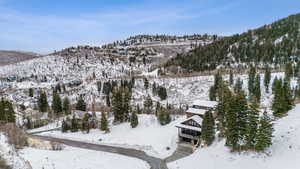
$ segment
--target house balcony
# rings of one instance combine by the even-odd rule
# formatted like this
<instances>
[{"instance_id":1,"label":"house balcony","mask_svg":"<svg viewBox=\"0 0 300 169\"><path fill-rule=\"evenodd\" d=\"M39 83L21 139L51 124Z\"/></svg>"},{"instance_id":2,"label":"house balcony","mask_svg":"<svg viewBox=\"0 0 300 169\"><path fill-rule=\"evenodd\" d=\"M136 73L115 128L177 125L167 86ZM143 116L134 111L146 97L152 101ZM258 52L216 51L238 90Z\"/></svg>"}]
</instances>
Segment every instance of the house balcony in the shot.
<instances>
[{"instance_id":1,"label":"house balcony","mask_svg":"<svg viewBox=\"0 0 300 169\"><path fill-rule=\"evenodd\" d=\"M180 138L181 137L190 139L195 140L199 140L199 137L201 136L196 136L188 134L187 134L180 132L179 133Z\"/></svg>"}]
</instances>

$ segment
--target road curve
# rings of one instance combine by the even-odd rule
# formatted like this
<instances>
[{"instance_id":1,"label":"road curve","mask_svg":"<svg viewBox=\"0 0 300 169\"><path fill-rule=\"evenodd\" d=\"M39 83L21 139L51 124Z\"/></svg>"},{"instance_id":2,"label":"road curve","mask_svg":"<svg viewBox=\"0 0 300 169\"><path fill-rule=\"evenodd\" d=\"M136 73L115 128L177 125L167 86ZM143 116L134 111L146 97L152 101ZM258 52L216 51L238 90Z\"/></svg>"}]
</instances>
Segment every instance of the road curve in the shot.
<instances>
[{"instance_id":1,"label":"road curve","mask_svg":"<svg viewBox=\"0 0 300 169\"><path fill-rule=\"evenodd\" d=\"M105 145L88 143L84 142L71 140L67 139L56 138L47 136L33 135L31 135L32 137L44 140L50 141L57 142L70 146L75 147L92 150L105 152L114 153L140 159L147 162L151 167L151 169L168 169L165 161L161 159L147 155L145 152L138 150L128 148L116 147Z\"/></svg>"}]
</instances>

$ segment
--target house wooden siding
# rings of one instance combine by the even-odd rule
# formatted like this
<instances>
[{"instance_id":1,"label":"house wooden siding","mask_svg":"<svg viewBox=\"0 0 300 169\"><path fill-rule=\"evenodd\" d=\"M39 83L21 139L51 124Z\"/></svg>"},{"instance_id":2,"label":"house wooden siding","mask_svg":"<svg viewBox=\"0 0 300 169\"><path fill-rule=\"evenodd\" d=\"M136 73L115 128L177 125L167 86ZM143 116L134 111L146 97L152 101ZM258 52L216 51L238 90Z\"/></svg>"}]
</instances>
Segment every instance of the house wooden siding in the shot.
<instances>
[{"instance_id":1,"label":"house wooden siding","mask_svg":"<svg viewBox=\"0 0 300 169\"><path fill-rule=\"evenodd\" d=\"M176 125L178 129L178 134L180 142L181 141L189 142L193 144L194 144L196 140L196 143L200 141L201 132L201 128L203 117L206 112L211 110L213 112L213 116L216 117L215 111L214 111L217 104L217 102L211 101L199 101L199 100L194 102L194 103L186 112L187 119Z\"/></svg>"}]
</instances>

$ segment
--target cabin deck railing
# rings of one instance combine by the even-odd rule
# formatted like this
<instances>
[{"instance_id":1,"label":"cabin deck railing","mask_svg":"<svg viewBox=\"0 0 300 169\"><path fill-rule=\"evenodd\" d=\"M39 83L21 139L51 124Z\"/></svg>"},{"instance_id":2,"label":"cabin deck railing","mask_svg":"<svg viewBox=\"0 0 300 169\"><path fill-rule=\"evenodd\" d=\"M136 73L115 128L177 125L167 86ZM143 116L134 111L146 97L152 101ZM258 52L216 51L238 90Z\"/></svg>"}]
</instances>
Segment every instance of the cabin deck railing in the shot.
<instances>
[{"instance_id":1,"label":"cabin deck railing","mask_svg":"<svg viewBox=\"0 0 300 169\"><path fill-rule=\"evenodd\" d=\"M181 132L179 132L179 136L182 137L190 139L197 140L199 139L199 136L195 136L187 134L185 134Z\"/></svg>"}]
</instances>

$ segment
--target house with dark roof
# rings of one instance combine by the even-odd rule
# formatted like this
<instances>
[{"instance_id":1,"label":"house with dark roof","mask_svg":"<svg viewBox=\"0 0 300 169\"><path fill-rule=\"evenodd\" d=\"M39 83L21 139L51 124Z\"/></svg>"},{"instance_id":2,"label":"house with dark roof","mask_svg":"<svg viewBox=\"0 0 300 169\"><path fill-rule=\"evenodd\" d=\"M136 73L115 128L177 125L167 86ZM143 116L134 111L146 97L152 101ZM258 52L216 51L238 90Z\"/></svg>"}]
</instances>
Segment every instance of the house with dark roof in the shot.
<instances>
[{"instance_id":1,"label":"house with dark roof","mask_svg":"<svg viewBox=\"0 0 300 169\"><path fill-rule=\"evenodd\" d=\"M178 133L179 141L182 142L188 142L193 144L197 144L199 142L201 134L201 127L203 119L205 112L210 111L214 111L216 106L217 106L217 102L215 101L206 101L196 100L192 105L186 112L187 119L186 119L175 125L178 129Z\"/></svg>"}]
</instances>

